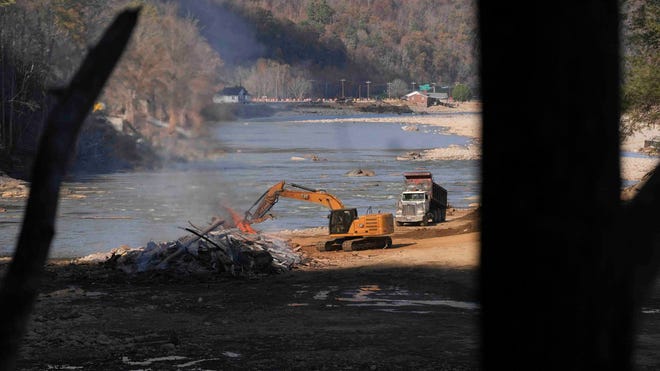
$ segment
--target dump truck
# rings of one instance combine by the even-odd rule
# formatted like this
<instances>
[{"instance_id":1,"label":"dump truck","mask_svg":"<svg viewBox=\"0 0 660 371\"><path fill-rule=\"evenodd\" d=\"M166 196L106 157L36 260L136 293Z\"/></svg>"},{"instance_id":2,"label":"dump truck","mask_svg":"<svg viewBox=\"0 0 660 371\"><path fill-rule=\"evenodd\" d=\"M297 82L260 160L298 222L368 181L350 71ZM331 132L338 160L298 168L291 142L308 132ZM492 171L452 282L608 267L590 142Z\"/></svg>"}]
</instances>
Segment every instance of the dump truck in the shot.
<instances>
[{"instance_id":1,"label":"dump truck","mask_svg":"<svg viewBox=\"0 0 660 371\"><path fill-rule=\"evenodd\" d=\"M398 201L395 216L396 223L400 226L406 223L412 223L426 226L430 223L444 222L446 218L447 200L447 190L434 182L431 172L407 172L403 174L405 187Z\"/></svg>"},{"instance_id":2,"label":"dump truck","mask_svg":"<svg viewBox=\"0 0 660 371\"><path fill-rule=\"evenodd\" d=\"M242 229L248 229L249 225L259 223L272 217L268 213L280 198L285 198L318 204L330 209L329 220L329 234L331 239L317 245L317 250L322 251L341 250L348 251L375 248L386 248L392 246L392 240L390 236L394 231L394 219L392 213L369 213L359 216L356 208L348 208L335 196L323 190L314 189L292 183L287 187L285 181L281 181L265 191L245 213L243 220L237 224Z\"/></svg>"}]
</instances>

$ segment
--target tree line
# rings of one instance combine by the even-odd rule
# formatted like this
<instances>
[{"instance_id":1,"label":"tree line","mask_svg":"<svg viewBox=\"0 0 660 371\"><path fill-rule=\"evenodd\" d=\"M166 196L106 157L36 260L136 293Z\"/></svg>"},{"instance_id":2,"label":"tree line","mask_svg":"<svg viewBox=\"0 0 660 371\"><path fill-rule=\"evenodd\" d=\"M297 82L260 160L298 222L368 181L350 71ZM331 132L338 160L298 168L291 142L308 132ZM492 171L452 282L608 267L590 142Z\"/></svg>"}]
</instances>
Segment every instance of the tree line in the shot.
<instances>
[{"instance_id":1,"label":"tree line","mask_svg":"<svg viewBox=\"0 0 660 371\"><path fill-rule=\"evenodd\" d=\"M366 96L366 81L370 81L371 94L383 96L401 96L390 91L396 79L406 82L406 92L422 84L433 83L439 87L463 83L478 93L477 43L478 43L474 1L459 2L419 0L406 1L376 0L358 2L327 0L309 0L298 2L279 0L255 0L247 2L231 0L212 0L208 6L228 9L251 25L255 41L264 47L258 58L290 66L292 71L302 67L312 81L311 95L327 97L340 96L341 80L345 80L344 89L350 88L350 95L357 97L362 91ZM241 63L254 63L255 59L248 56Z\"/></svg>"},{"instance_id":2,"label":"tree line","mask_svg":"<svg viewBox=\"0 0 660 371\"><path fill-rule=\"evenodd\" d=\"M28 152L34 147L48 108L57 96L57 87L65 84L102 29L120 9L130 6L142 6L142 16L126 53L107 85L100 100L107 114L119 116L155 143L163 141L178 127L198 133L204 131L203 107L211 102L211 96L223 87L241 85L256 97L285 98L359 96L399 97L422 84L433 83L438 87L459 87L464 96L479 95L478 72L478 36L474 1L424 0L371 0L358 2L338 0L256 0L246 1L230 0L166 1L144 0L1 0L0 8L0 162L7 161L7 155ZM638 122L657 123L660 90L658 80L658 1L627 0L621 3L623 14L623 108L633 119L623 130L624 135L639 128ZM168 130L151 126L146 118L154 118L168 124Z\"/></svg>"},{"instance_id":3,"label":"tree line","mask_svg":"<svg viewBox=\"0 0 660 371\"><path fill-rule=\"evenodd\" d=\"M177 127L198 131L202 130L201 108L210 101L212 95L219 86L219 69L222 65L221 58L200 35L197 20L180 16L176 4L147 1L110 0L27 0L18 2L6 0L0 3L0 96L0 149L4 166L14 156L27 155L34 150L44 119L58 92L58 87L66 84L91 45L116 14L123 8L141 6L142 15L126 52L106 86L97 106L103 108L107 114L119 116L148 138L156 143ZM148 124L149 117L169 123L168 130L157 129Z\"/></svg>"}]
</instances>

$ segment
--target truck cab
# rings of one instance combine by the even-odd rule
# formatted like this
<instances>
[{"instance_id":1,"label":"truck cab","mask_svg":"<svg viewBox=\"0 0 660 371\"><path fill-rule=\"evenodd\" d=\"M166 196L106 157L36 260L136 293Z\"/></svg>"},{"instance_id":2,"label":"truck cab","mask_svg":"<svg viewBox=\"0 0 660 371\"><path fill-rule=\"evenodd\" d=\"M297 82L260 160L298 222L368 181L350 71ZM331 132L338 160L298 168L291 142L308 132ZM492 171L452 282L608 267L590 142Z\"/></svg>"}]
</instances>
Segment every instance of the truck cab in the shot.
<instances>
[{"instance_id":1,"label":"truck cab","mask_svg":"<svg viewBox=\"0 0 660 371\"><path fill-rule=\"evenodd\" d=\"M395 218L398 225L402 225L404 223L419 223L424 225L428 223L428 219L425 219L427 213L430 208L430 200L427 193L423 191L403 191L397 205Z\"/></svg>"},{"instance_id":2,"label":"truck cab","mask_svg":"<svg viewBox=\"0 0 660 371\"><path fill-rule=\"evenodd\" d=\"M447 204L447 191L442 187L433 181L431 172L408 172L404 174L405 182L404 180L405 188L397 203L395 216L396 224L400 226L406 223L413 223L423 225L445 221Z\"/></svg>"}]
</instances>

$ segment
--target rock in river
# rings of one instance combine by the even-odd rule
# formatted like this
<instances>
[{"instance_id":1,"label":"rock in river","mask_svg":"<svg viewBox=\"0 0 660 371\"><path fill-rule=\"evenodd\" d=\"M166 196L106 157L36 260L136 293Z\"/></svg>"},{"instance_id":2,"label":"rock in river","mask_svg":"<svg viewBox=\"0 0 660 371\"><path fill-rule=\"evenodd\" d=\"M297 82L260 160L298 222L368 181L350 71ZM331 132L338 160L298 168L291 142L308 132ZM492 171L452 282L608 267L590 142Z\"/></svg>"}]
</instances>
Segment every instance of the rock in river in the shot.
<instances>
[{"instance_id":1,"label":"rock in river","mask_svg":"<svg viewBox=\"0 0 660 371\"><path fill-rule=\"evenodd\" d=\"M374 176L375 174L376 173L372 170L362 169L355 169L346 173L347 176Z\"/></svg>"}]
</instances>

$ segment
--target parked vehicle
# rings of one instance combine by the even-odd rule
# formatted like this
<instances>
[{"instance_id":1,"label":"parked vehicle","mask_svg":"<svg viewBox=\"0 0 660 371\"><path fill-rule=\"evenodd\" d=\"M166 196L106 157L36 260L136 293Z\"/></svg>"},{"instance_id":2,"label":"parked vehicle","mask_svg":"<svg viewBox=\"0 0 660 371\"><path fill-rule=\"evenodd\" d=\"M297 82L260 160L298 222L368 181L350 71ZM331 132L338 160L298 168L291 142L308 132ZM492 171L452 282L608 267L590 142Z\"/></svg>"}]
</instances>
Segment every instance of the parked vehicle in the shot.
<instances>
[{"instance_id":1,"label":"parked vehicle","mask_svg":"<svg viewBox=\"0 0 660 371\"><path fill-rule=\"evenodd\" d=\"M430 223L442 222L446 220L447 198L447 191L442 187L433 181L431 172L405 172L404 179L405 188L401 195L397 205L395 216L396 223L400 226L406 223L412 223L422 225L427 225Z\"/></svg>"}]
</instances>

